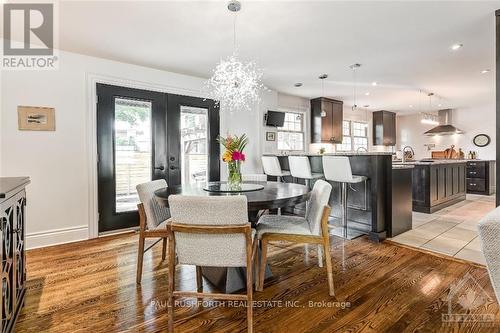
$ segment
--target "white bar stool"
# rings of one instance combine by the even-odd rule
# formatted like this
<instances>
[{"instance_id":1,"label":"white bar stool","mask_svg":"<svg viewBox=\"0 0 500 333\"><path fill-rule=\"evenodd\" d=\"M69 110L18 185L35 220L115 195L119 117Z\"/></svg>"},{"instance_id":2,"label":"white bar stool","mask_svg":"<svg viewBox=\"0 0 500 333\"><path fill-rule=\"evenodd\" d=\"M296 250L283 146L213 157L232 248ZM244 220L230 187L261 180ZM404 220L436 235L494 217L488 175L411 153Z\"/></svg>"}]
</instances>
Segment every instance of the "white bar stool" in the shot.
<instances>
[{"instance_id":1,"label":"white bar stool","mask_svg":"<svg viewBox=\"0 0 500 333\"><path fill-rule=\"evenodd\" d=\"M342 216L342 221L344 229L344 239L348 237L347 216L348 209L347 202L347 192L348 194L347 184L365 182L365 201L366 199L366 182L368 178L365 176L353 175L350 163L349 158L345 156L323 156L322 160L323 164L323 168L326 180L341 183L341 194Z\"/></svg>"},{"instance_id":2,"label":"white bar stool","mask_svg":"<svg viewBox=\"0 0 500 333\"><path fill-rule=\"evenodd\" d=\"M282 170L277 156L262 156L262 158L261 159L264 173L268 176L277 177L277 181L280 182L280 181L285 182L283 178L285 176L289 176L291 172Z\"/></svg>"},{"instance_id":3,"label":"white bar stool","mask_svg":"<svg viewBox=\"0 0 500 333\"><path fill-rule=\"evenodd\" d=\"M292 177L296 178L305 179L306 186L311 187L311 180L321 179L325 176L321 173L312 173L309 158L306 156L289 156L288 158L289 162L289 166Z\"/></svg>"}]
</instances>

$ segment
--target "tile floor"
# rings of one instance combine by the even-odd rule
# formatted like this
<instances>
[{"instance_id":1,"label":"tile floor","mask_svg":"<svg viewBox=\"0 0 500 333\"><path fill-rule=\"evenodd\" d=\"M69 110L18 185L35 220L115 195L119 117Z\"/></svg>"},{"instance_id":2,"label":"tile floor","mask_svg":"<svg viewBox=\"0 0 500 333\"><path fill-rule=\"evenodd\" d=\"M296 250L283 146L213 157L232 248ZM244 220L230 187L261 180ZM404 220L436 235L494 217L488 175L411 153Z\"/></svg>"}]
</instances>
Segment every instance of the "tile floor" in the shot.
<instances>
[{"instance_id":1,"label":"tile floor","mask_svg":"<svg viewBox=\"0 0 500 333\"><path fill-rule=\"evenodd\" d=\"M495 208L495 196L467 195L466 200L441 210L433 214L428 214L413 212L413 229L390 239L395 242L432 251L481 264L485 264L484 258L481 251L481 246L477 230L477 224L482 217Z\"/></svg>"}]
</instances>

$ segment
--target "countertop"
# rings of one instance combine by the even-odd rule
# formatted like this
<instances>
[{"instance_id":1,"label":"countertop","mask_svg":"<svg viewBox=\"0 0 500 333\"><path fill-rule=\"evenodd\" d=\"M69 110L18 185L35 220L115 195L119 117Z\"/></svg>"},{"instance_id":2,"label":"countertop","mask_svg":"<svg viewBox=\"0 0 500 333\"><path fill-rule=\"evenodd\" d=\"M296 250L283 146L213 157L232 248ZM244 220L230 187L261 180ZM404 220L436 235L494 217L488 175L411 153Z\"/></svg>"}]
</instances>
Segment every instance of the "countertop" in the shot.
<instances>
[{"instance_id":1,"label":"countertop","mask_svg":"<svg viewBox=\"0 0 500 333\"><path fill-rule=\"evenodd\" d=\"M300 153L280 154L276 154L266 153L262 155L267 156L279 156L277 157L284 156L282 157L291 156L308 156L312 157L319 156L317 157L324 156L355 156L359 155L361 156L365 155L369 156L376 155L386 155L390 156L394 153L388 152L337 152L335 153L327 153L323 154L315 153Z\"/></svg>"},{"instance_id":2,"label":"countertop","mask_svg":"<svg viewBox=\"0 0 500 333\"><path fill-rule=\"evenodd\" d=\"M16 189L24 186L30 183L29 177L0 177L0 198L5 198L9 192L10 192Z\"/></svg>"},{"instance_id":3,"label":"countertop","mask_svg":"<svg viewBox=\"0 0 500 333\"><path fill-rule=\"evenodd\" d=\"M393 162L393 167L396 165L412 165L416 166L421 165L427 165L448 164L453 164L466 163L470 160L449 160L443 159L443 160L423 161L417 161L399 162Z\"/></svg>"}]
</instances>

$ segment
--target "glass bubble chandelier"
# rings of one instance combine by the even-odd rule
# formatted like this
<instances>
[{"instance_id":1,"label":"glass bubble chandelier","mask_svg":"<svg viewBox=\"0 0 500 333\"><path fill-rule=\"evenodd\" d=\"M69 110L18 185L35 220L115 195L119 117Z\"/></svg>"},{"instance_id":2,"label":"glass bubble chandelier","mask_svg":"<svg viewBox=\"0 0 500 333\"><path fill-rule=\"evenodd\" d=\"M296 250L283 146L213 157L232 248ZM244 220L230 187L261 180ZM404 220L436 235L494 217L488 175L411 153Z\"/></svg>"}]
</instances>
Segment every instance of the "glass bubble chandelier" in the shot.
<instances>
[{"instance_id":1,"label":"glass bubble chandelier","mask_svg":"<svg viewBox=\"0 0 500 333\"><path fill-rule=\"evenodd\" d=\"M227 8L234 13L233 30L233 54L230 56L220 61L213 71L213 75L206 83L209 97L215 100L231 112L238 111L250 111L255 103L260 101L260 92L264 87L261 81L263 74L254 61L244 62L238 59L236 39L236 17L237 13L241 8L241 3L238 1L230 1Z\"/></svg>"}]
</instances>

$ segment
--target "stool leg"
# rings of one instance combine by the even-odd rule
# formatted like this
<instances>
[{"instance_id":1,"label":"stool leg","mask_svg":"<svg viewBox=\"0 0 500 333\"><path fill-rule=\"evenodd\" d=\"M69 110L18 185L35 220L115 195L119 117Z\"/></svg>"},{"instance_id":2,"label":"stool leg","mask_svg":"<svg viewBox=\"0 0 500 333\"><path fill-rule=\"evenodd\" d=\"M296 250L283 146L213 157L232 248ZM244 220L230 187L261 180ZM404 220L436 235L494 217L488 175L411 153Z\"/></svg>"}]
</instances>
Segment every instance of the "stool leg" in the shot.
<instances>
[{"instance_id":1,"label":"stool leg","mask_svg":"<svg viewBox=\"0 0 500 333\"><path fill-rule=\"evenodd\" d=\"M344 230L344 238L348 239L347 238L348 233L347 220L347 183L343 182L341 191L342 193L342 207L343 211L342 215L342 219Z\"/></svg>"}]
</instances>

